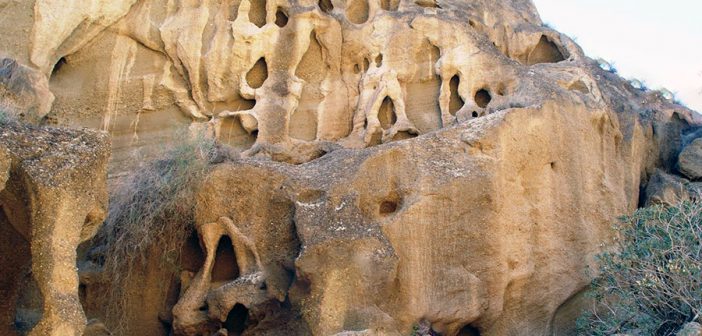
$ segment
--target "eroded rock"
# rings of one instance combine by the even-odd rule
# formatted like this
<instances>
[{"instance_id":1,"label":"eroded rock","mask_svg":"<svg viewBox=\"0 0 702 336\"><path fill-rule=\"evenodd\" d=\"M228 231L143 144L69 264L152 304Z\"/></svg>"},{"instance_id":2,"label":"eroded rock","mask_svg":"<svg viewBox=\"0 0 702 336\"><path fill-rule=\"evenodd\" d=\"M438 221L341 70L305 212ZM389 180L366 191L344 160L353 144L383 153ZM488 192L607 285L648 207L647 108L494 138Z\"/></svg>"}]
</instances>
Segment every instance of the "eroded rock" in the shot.
<instances>
[{"instance_id":1,"label":"eroded rock","mask_svg":"<svg viewBox=\"0 0 702 336\"><path fill-rule=\"evenodd\" d=\"M0 13L0 29L11 31L7 17L14 14L28 33L1 37L20 64L33 65L50 78L50 87L57 99L46 123L109 130L115 145L112 174L130 171L152 148L180 140L173 130L206 129L231 149L233 160L217 166L198 188L196 234L186 247L202 254L202 263L192 262L174 279L158 268L158 252L148 260L145 272L130 287L128 333L193 335L232 334L255 335L407 335L417 326L425 333L507 335L565 333L572 326L580 295L591 280L584 271L611 238L609 229L615 218L638 207L642 184L665 202L679 185L654 190L665 174L646 181L658 170L673 172L685 132L701 124L698 115L651 92L644 92L591 61L571 39L543 25L531 1L319 0L88 1L66 5L58 1L36 0L33 6L19 3ZM87 296L93 295L110 282L100 278L99 264L82 263ZM89 302L91 312L100 316L100 306ZM15 211L9 221L26 218ZM73 315L72 328L84 322Z\"/></svg>"},{"instance_id":2,"label":"eroded rock","mask_svg":"<svg viewBox=\"0 0 702 336\"><path fill-rule=\"evenodd\" d=\"M680 154L678 161L678 166L680 170L684 175L693 180L698 180L702 178L702 138L697 138L685 147Z\"/></svg>"},{"instance_id":3,"label":"eroded rock","mask_svg":"<svg viewBox=\"0 0 702 336\"><path fill-rule=\"evenodd\" d=\"M86 320L78 295L78 276L76 270L76 249L80 243L92 237L104 218L107 204L106 173L109 150L109 142L106 135L99 132L40 128L10 123L0 127L0 154L2 172L0 176L8 176L6 182L0 185L0 204L3 214L0 219L4 231L10 230L8 244L16 244L17 252L25 252L25 243L32 257L20 254L13 258L17 268L5 268L4 277L15 278L15 282L3 282L4 286L11 286L9 290L26 287L22 278L27 266L18 261L31 262L31 275L38 288L39 310L34 313L41 318L36 325L22 326L31 330L28 335L82 335ZM20 314L15 302L9 301L8 313L1 328L6 328L14 323L14 313ZM20 293L15 293L6 299L17 300ZM16 247L3 245L4 249ZM25 311L24 316L33 315ZM36 322L33 317L26 320Z\"/></svg>"}]
</instances>

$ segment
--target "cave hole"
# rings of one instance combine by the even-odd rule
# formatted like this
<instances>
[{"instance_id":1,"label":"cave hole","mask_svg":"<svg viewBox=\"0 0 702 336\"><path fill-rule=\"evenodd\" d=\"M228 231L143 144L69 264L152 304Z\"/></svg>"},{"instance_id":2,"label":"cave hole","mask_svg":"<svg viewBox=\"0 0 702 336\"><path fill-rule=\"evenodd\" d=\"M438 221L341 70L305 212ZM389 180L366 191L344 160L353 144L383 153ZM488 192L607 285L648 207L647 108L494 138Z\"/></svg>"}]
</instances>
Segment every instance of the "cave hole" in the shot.
<instances>
[{"instance_id":1,"label":"cave hole","mask_svg":"<svg viewBox=\"0 0 702 336\"><path fill-rule=\"evenodd\" d=\"M385 97L378 112L378 118L383 129L387 130L393 126L397 120L397 117L394 110L394 104L391 98Z\"/></svg>"},{"instance_id":2,"label":"cave hole","mask_svg":"<svg viewBox=\"0 0 702 336\"><path fill-rule=\"evenodd\" d=\"M476 24L474 20L470 19L469 21L469 25L472 27L476 27Z\"/></svg>"},{"instance_id":3,"label":"cave hole","mask_svg":"<svg viewBox=\"0 0 702 336\"><path fill-rule=\"evenodd\" d=\"M239 335L245 331L247 322L249 318L249 311L244 305L237 303L232 309L229 313L225 322L224 321L224 326L230 334Z\"/></svg>"},{"instance_id":4,"label":"cave hole","mask_svg":"<svg viewBox=\"0 0 702 336\"><path fill-rule=\"evenodd\" d=\"M532 65L542 63L557 63L565 60L564 56L559 49L559 47L547 37L544 35L542 35L538 43L530 53L527 60L527 65Z\"/></svg>"},{"instance_id":5,"label":"cave hole","mask_svg":"<svg viewBox=\"0 0 702 336\"><path fill-rule=\"evenodd\" d=\"M459 94L458 90L460 83L460 79L458 75L456 75L451 78L449 85L450 85L450 92L449 111L451 115L455 115L457 111L461 109L464 105L464 101Z\"/></svg>"},{"instance_id":6,"label":"cave hole","mask_svg":"<svg viewBox=\"0 0 702 336\"><path fill-rule=\"evenodd\" d=\"M318 5L321 10L326 13L329 13L333 11L334 9L334 7L331 1L332 0L319 0Z\"/></svg>"},{"instance_id":7,"label":"cave hole","mask_svg":"<svg viewBox=\"0 0 702 336\"><path fill-rule=\"evenodd\" d=\"M267 13L266 8L266 0L251 0L250 2L249 21L255 24L259 28L263 27L266 23L266 17Z\"/></svg>"},{"instance_id":8,"label":"cave hole","mask_svg":"<svg viewBox=\"0 0 702 336\"><path fill-rule=\"evenodd\" d=\"M401 0L381 0L380 5L381 3L381 8L386 11L397 11L399 7L400 1Z\"/></svg>"},{"instance_id":9,"label":"cave hole","mask_svg":"<svg viewBox=\"0 0 702 336\"><path fill-rule=\"evenodd\" d=\"M477 105L482 108L486 108L490 102L491 102L492 98L490 94L487 90L483 89L482 89L478 91L477 91L474 98Z\"/></svg>"},{"instance_id":10,"label":"cave hole","mask_svg":"<svg viewBox=\"0 0 702 336\"><path fill-rule=\"evenodd\" d=\"M246 79L249 85L253 88L260 88L264 83L268 76L268 70L267 63L264 57L261 57L254 65L249 71L246 76Z\"/></svg>"},{"instance_id":11,"label":"cave hole","mask_svg":"<svg viewBox=\"0 0 702 336\"><path fill-rule=\"evenodd\" d=\"M370 62L368 58L364 58L363 65L363 70L364 72L368 70L370 66Z\"/></svg>"},{"instance_id":12,"label":"cave hole","mask_svg":"<svg viewBox=\"0 0 702 336\"><path fill-rule=\"evenodd\" d=\"M406 131L400 131L395 134L392 139L394 141L404 140L414 138L418 136L418 134L412 132Z\"/></svg>"},{"instance_id":13,"label":"cave hole","mask_svg":"<svg viewBox=\"0 0 702 336\"><path fill-rule=\"evenodd\" d=\"M479 329L475 327L470 325L467 325L462 328L458 332L457 336L480 336L480 334Z\"/></svg>"},{"instance_id":14,"label":"cave hole","mask_svg":"<svg viewBox=\"0 0 702 336\"><path fill-rule=\"evenodd\" d=\"M473 111L471 114L473 118L475 118L479 117L479 113L477 111Z\"/></svg>"},{"instance_id":15,"label":"cave hole","mask_svg":"<svg viewBox=\"0 0 702 336\"><path fill-rule=\"evenodd\" d=\"M54 66L52 70L51 75L52 77L60 71L63 67L63 66L67 64L65 57L61 57Z\"/></svg>"},{"instance_id":16,"label":"cave hole","mask_svg":"<svg viewBox=\"0 0 702 336\"><path fill-rule=\"evenodd\" d=\"M383 60L383 56L382 54L378 54L375 59L376 66L379 67L382 65Z\"/></svg>"},{"instance_id":17,"label":"cave hole","mask_svg":"<svg viewBox=\"0 0 702 336\"><path fill-rule=\"evenodd\" d=\"M396 212L398 208L398 202L395 200L385 200L380 203L379 208L379 213L382 215L388 215Z\"/></svg>"},{"instance_id":18,"label":"cave hole","mask_svg":"<svg viewBox=\"0 0 702 336\"><path fill-rule=\"evenodd\" d=\"M360 65L358 64L354 64L354 72L355 74L359 74L361 71Z\"/></svg>"},{"instance_id":19,"label":"cave hole","mask_svg":"<svg viewBox=\"0 0 702 336\"><path fill-rule=\"evenodd\" d=\"M231 239L226 235L222 237L221 236L216 253L215 262L212 271L212 282L231 281L239 277L239 271L233 246Z\"/></svg>"},{"instance_id":20,"label":"cave hole","mask_svg":"<svg viewBox=\"0 0 702 336\"><path fill-rule=\"evenodd\" d=\"M280 8L278 8L276 12L276 18L275 23L278 27L282 28L286 26L287 24L289 19L286 13Z\"/></svg>"}]
</instances>

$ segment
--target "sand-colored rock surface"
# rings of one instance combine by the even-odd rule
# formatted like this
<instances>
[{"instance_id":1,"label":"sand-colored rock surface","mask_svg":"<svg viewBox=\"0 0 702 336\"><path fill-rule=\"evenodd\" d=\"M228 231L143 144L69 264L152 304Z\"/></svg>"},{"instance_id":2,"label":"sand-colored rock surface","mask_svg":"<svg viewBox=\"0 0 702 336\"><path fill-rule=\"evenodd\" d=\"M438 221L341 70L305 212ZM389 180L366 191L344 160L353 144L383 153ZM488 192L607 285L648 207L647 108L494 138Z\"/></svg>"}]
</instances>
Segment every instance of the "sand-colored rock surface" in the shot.
<instances>
[{"instance_id":1,"label":"sand-colored rock surface","mask_svg":"<svg viewBox=\"0 0 702 336\"><path fill-rule=\"evenodd\" d=\"M32 327L28 335L81 335L86 322L78 296L78 276L76 268L76 249L80 243L92 237L104 218L107 204L106 175L109 145L106 135L93 131L79 131L29 127L11 123L0 125L0 204L1 208L0 223L5 239L2 245L3 256L0 260L3 267L2 291L11 294L4 297L3 304L4 309L0 330L2 334L14 334L13 325L24 328L23 321L14 315L38 314L40 318L37 325ZM36 295L39 304L35 312L20 312L24 307L18 307L19 289L27 286L23 281L35 281L39 291ZM23 274L28 271L32 272L29 279Z\"/></svg>"},{"instance_id":2,"label":"sand-colored rock surface","mask_svg":"<svg viewBox=\"0 0 702 336\"><path fill-rule=\"evenodd\" d=\"M185 245L179 275L171 278L159 265L160 251L156 248L144 272L128 285L127 321L108 315L97 293L111 282L100 278L98 257L85 272L83 301L94 333L118 330L125 335L370 335L406 335L419 328L444 335L570 335L590 279L586 270L609 242L613 220L645 203L667 202L690 183L674 173L701 165L696 155L679 155L683 147L694 150L701 117L655 92L641 90L589 59L571 38L543 25L531 0L385 0L128 0L110 1L0 0L0 29L17 33L0 37L0 52L38 79L44 76L55 99L51 111L39 118L45 124L106 130L114 141L110 176L139 171L139 164L164 145L178 142L185 130L203 130L226 147L231 160L217 165L197 188L194 236ZM77 219L100 199L78 194L69 207ZM69 328L86 325L77 306ZM85 178L80 190L94 190L101 180ZM41 81L35 80L27 93L37 92ZM5 212L11 223L25 217ZM71 278L71 299L76 295Z\"/></svg>"}]
</instances>

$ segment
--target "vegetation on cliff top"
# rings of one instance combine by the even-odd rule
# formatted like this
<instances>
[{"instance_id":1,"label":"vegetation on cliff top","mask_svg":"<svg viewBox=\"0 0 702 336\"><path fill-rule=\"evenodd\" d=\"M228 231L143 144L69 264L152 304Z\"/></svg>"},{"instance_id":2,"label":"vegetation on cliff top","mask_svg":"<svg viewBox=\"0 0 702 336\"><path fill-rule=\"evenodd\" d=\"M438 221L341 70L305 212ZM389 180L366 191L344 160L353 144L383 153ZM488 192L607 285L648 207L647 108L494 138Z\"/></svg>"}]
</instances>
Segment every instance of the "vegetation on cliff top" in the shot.
<instances>
[{"instance_id":1,"label":"vegetation on cliff top","mask_svg":"<svg viewBox=\"0 0 702 336\"><path fill-rule=\"evenodd\" d=\"M193 221L196 187L196 183L204 177L210 166L220 154L214 140L201 136L190 137L186 135L180 144L164 152L162 157L147 164L118 181L110 196L109 212L105 222L97 236L104 258L103 272L110 283L110 292L106 294L109 300L116 303L111 307L126 307L126 295L121 292L137 269L145 266L148 255L160 254L160 268L177 272L183 244L194 228ZM125 312L109 312L119 317Z\"/></svg>"},{"instance_id":2,"label":"vegetation on cliff top","mask_svg":"<svg viewBox=\"0 0 702 336\"><path fill-rule=\"evenodd\" d=\"M592 335L630 334L635 335L674 335L688 322L699 321L702 310L702 201L686 201L674 206L656 206L640 209L631 216L622 218L620 224L616 226L615 252L608 252L600 255L600 276L595 279L592 291L594 307L577 321L580 333Z\"/></svg>"}]
</instances>

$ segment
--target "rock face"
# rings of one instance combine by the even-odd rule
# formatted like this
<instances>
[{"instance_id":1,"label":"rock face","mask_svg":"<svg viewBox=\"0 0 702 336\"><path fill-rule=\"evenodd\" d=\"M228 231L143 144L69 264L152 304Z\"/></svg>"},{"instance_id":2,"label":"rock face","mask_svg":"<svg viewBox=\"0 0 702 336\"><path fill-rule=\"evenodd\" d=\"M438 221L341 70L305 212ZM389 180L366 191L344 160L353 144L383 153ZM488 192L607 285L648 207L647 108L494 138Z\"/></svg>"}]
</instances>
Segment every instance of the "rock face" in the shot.
<instances>
[{"instance_id":1,"label":"rock face","mask_svg":"<svg viewBox=\"0 0 702 336\"><path fill-rule=\"evenodd\" d=\"M6 113L12 113L14 117L30 123L39 123L50 111L54 100L54 96L49 89L49 84L46 76L35 70L19 64L15 60L8 58L4 58L0 60L0 109Z\"/></svg>"},{"instance_id":2,"label":"rock face","mask_svg":"<svg viewBox=\"0 0 702 336\"><path fill-rule=\"evenodd\" d=\"M86 126L109 131L114 142L113 175L136 169L140 157L165 143L177 141L177 129L203 129L229 147L233 160L216 166L198 189L195 243L188 245L203 256L197 267L184 267L180 278L169 278L155 269L127 290L134 296L124 334L231 335L407 335L416 327L445 335L566 335L572 331L582 292L591 281L584 270L610 239L610 226L616 218L655 198L658 189L667 198L666 174L675 172L681 146L701 121L693 111L671 103L655 92L644 92L598 66L568 37L544 26L530 0L478 1L442 0L197 0L168 1L140 0L66 2L51 0L0 1L0 29L18 32L0 37L4 54L46 76L56 100L43 122L65 126ZM99 317L108 329L116 324L91 297L110 281L97 285L85 284L89 317Z\"/></svg>"},{"instance_id":3,"label":"rock face","mask_svg":"<svg viewBox=\"0 0 702 336\"><path fill-rule=\"evenodd\" d=\"M23 329L36 322L23 320L21 315L32 314L26 309L35 308L34 314L41 318L28 335L81 335L86 322L78 295L78 275L76 269L76 249L80 243L92 237L104 218L107 204L106 175L109 145L106 135L93 131L78 131L28 127L15 124L1 124L0 135L0 224L6 238L1 245L3 273L1 290L9 295L3 295L3 313L0 331L3 335L12 334L17 330L8 329L14 324ZM23 274L31 264L30 272L40 292L35 294L38 306L17 307L21 295L32 295L19 292L27 280Z\"/></svg>"},{"instance_id":4,"label":"rock face","mask_svg":"<svg viewBox=\"0 0 702 336\"><path fill-rule=\"evenodd\" d=\"M689 178L693 180L697 180L702 179L702 138L698 138L684 148L680 155L678 163L680 171Z\"/></svg>"}]
</instances>

